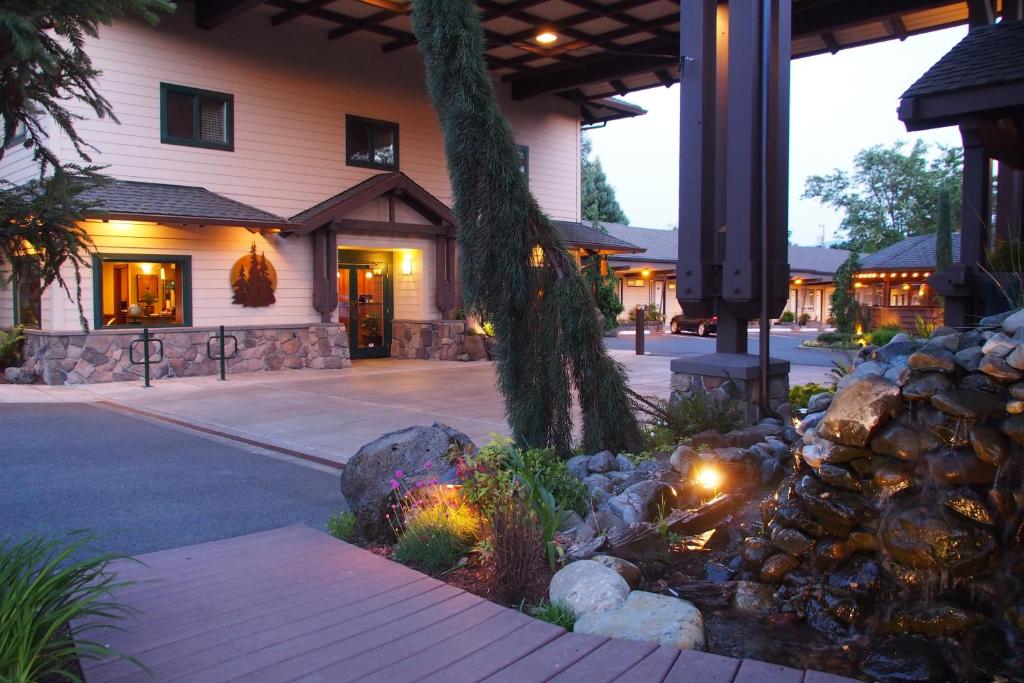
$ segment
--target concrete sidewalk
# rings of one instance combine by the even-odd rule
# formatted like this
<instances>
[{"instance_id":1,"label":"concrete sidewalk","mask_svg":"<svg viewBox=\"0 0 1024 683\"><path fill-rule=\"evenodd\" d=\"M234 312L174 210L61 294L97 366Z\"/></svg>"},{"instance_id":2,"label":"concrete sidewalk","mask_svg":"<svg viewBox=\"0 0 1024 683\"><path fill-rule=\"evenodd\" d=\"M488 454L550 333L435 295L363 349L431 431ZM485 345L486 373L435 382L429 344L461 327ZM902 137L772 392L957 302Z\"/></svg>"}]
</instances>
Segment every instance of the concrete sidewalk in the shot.
<instances>
[{"instance_id":1,"label":"concrete sidewalk","mask_svg":"<svg viewBox=\"0 0 1024 683\"><path fill-rule=\"evenodd\" d=\"M443 422L468 434L476 444L485 444L493 433L508 435L503 403L496 389L493 362L468 363L382 359L356 361L351 368L340 370L300 370L283 372L238 374L221 383L214 377L160 379L147 390L138 381L61 387L0 385L0 420L3 416L3 404L100 402L241 440L336 463L344 463L364 444L387 432L419 424ZM643 394L667 397L669 389L669 357L637 356L629 352L612 351L612 355L629 369L632 389ZM827 368L794 366L790 382L825 381Z\"/></svg>"}]
</instances>

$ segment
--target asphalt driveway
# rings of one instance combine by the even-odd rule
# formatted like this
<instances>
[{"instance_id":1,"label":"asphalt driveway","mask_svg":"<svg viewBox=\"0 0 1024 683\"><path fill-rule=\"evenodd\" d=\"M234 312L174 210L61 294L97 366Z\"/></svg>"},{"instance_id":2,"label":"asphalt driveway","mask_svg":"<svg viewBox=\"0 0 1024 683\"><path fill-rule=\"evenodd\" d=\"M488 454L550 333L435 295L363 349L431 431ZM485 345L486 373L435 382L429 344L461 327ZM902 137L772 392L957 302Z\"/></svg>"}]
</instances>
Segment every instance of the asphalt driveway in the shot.
<instances>
[{"instance_id":1,"label":"asphalt driveway","mask_svg":"<svg viewBox=\"0 0 1024 683\"><path fill-rule=\"evenodd\" d=\"M240 535L300 523L322 530L329 515L345 505L339 490L338 472L294 462L254 449L86 404L1 404L0 409L0 538L19 539L30 534L63 534L72 529L88 529L96 535L95 550L136 554Z\"/></svg>"},{"instance_id":2,"label":"asphalt driveway","mask_svg":"<svg viewBox=\"0 0 1024 683\"><path fill-rule=\"evenodd\" d=\"M831 367L832 360L845 360L844 352L821 349L810 349L799 346L804 340L816 338L818 332L798 332L777 330L772 332L770 336L771 357L789 361L792 365ZM649 354L659 356L681 357L715 352L716 339L712 336L703 338L689 333L678 335L666 333L645 336L645 351ZM616 338L606 339L607 346L613 349L629 351L635 349L635 335L621 332ZM748 337L748 352L757 355L759 351L759 337L757 331L751 330Z\"/></svg>"}]
</instances>

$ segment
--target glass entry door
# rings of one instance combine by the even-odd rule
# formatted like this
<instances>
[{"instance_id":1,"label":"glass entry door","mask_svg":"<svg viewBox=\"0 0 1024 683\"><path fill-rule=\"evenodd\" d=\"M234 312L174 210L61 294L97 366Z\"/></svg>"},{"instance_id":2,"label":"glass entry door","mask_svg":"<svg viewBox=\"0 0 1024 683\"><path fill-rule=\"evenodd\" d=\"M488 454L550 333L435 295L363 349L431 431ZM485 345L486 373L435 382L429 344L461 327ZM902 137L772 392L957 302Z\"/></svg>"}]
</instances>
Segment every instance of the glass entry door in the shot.
<instances>
[{"instance_id":1,"label":"glass entry door","mask_svg":"<svg viewBox=\"0 0 1024 683\"><path fill-rule=\"evenodd\" d=\"M385 357L389 355L393 314L393 299L390 262L376 261L369 263L338 263L338 309L339 321L345 323L349 332L351 358Z\"/></svg>"}]
</instances>

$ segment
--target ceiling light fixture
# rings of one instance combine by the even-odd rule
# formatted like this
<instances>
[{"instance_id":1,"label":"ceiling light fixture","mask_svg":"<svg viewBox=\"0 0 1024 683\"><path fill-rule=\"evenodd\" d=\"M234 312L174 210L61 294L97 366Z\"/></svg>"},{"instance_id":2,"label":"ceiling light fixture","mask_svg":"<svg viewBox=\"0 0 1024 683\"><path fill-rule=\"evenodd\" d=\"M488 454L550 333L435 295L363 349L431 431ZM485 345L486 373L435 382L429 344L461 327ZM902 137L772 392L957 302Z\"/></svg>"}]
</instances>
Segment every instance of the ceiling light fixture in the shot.
<instances>
[{"instance_id":1,"label":"ceiling light fixture","mask_svg":"<svg viewBox=\"0 0 1024 683\"><path fill-rule=\"evenodd\" d=\"M535 39L538 43L546 45L556 42L558 40L558 36L554 32L548 31L542 31L536 35Z\"/></svg>"}]
</instances>

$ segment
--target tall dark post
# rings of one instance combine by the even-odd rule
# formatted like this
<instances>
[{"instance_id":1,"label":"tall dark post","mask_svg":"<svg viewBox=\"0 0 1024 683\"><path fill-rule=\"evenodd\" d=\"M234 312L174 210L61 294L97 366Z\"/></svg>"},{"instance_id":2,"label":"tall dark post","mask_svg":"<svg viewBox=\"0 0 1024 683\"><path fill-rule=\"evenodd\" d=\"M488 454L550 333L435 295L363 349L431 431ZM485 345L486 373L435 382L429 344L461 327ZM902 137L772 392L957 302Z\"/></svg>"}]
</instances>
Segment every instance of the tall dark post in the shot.
<instances>
[{"instance_id":1,"label":"tall dark post","mask_svg":"<svg viewBox=\"0 0 1024 683\"><path fill-rule=\"evenodd\" d=\"M682 0L680 40L681 65L679 262L677 269L677 297L688 316L718 314L718 335L715 354L673 360L673 389L682 392L720 387L725 380L735 383L745 401L757 397L759 406L747 406L750 420L772 411L768 387L787 382L789 363L768 359L768 331L761 335L761 355L747 354L748 321L756 316L765 321L781 312L788 298L787 229L788 123L790 40L790 0L730 0L726 5L709 0Z\"/></svg>"}]
</instances>

